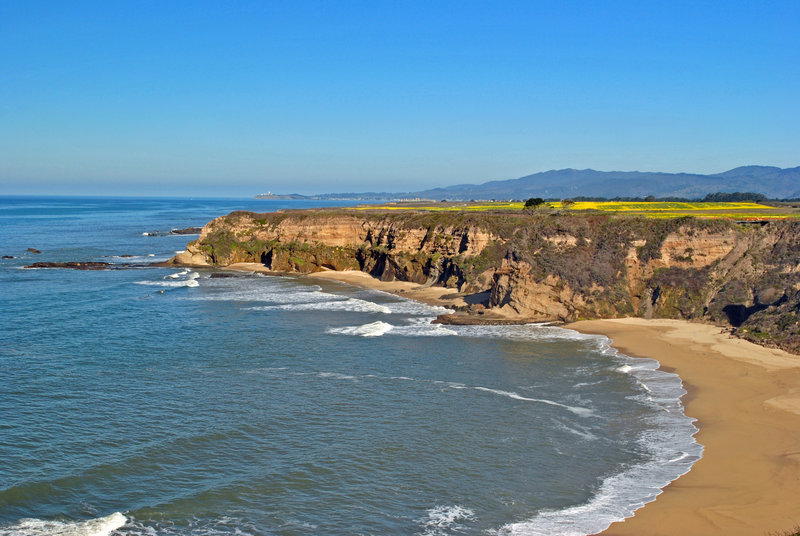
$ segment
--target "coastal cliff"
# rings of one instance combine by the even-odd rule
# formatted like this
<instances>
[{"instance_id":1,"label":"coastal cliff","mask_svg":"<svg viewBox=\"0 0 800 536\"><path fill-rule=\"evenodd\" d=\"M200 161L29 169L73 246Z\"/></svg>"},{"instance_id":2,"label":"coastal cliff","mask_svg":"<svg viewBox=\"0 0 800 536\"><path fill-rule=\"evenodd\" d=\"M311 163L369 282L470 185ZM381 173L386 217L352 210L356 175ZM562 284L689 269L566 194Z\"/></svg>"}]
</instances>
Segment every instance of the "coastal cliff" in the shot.
<instances>
[{"instance_id":1,"label":"coastal cliff","mask_svg":"<svg viewBox=\"0 0 800 536\"><path fill-rule=\"evenodd\" d=\"M601 215L409 212L402 213L336 210L310 210L259 214L238 211L213 220L203 228L199 238L171 261L175 265L224 266L241 262L259 262L272 271L309 273L324 270L359 270L385 281L399 280L446 287L472 298L464 312L468 317L538 321L570 321L582 319L629 317L686 319L731 326L734 335L765 345L800 353L800 221L778 221L760 225L689 218L653 219ZM452 321L464 321L464 317L454 316Z\"/></svg>"}]
</instances>

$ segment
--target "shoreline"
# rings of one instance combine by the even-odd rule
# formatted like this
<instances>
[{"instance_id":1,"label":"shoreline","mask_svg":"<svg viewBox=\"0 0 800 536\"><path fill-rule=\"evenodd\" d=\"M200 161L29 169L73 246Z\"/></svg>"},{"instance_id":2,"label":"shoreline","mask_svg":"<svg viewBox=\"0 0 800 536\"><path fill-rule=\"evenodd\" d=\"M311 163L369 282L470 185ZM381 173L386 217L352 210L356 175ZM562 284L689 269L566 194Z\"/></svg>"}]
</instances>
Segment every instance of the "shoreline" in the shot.
<instances>
[{"instance_id":1,"label":"shoreline","mask_svg":"<svg viewBox=\"0 0 800 536\"><path fill-rule=\"evenodd\" d=\"M600 534L611 536L681 535L689 536L782 534L800 525L800 512L796 498L800 496L800 357L780 350L767 348L727 335L721 327L678 320L651 320L629 318L580 321L563 326L584 333L608 336L614 348L626 355L657 360L662 370L678 374L687 393L682 399L686 415L695 418L698 431L694 439L704 447L704 454L687 473L670 483L655 500L643 506L631 517L613 524ZM382 291L429 304L453 308L466 305L455 290L396 281L385 282L359 271L324 271L304 275ZM278 274L257 263L241 263L225 269Z\"/></svg>"},{"instance_id":2,"label":"shoreline","mask_svg":"<svg viewBox=\"0 0 800 536\"><path fill-rule=\"evenodd\" d=\"M688 393L682 399L686 415L695 418L699 431L694 437L704 448L703 457L685 474L666 486L656 500L637 510L634 516L613 524L600 534L612 536L681 535L756 535L793 530L800 522L797 499L800 495L800 357L779 350L769 349L727 335L719 327L676 320L626 319L580 321L564 326L583 333L604 335L612 339L612 347L629 356L657 359L661 369L679 374Z\"/></svg>"},{"instance_id":3,"label":"shoreline","mask_svg":"<svg viewBox=\"0 0 800 536\"><path fill-rule=\"evenodd\" d=\"M304 274L291 274L311 278L323 279L342 282L353 286L386 292L431 305L439 306L448 308L463 307L467 305L462 296L458 294L456 290L435 286L427 286L409 282L399 281L381 281L364 272L353 270L340 271L330 270ZM287 274L270 270L260 263L235 263L221 269L279 275L287 275Z\"/></svg>"}]
</instances>

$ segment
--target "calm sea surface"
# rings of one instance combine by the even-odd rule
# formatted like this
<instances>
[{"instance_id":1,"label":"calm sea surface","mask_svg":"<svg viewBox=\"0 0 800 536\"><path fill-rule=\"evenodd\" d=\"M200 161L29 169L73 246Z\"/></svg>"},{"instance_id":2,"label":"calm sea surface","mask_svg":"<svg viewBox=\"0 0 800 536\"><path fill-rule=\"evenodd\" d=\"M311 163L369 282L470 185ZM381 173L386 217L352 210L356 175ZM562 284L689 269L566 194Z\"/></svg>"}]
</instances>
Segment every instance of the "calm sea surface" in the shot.
<instances>
[{"instance_id":1,"label":"calm sea surface","mask_svg":"<svg viewBox=\"0 0 800 536\"><path fill-rule=\"evenodd\" d=\"M170 229L198 226L233 209L268 211L312 203L251 200L0 197L0 254L18 257L0 263L0 535L186 534L325 535L585 534L600 530L655 496L661 487L689 469L702 452L691 436L695 429L677 401L683 392L677 376L655 371L655 361L628 358L609 349L607 339L541 325L502 327L445 327L429 323L441 310L385 294L307 278L246 275L211 279L212 271L152 268L92 272L21 269L34 261L150 262L169 258L195 237L168 235Z\"/></svg>"}]
</instances>

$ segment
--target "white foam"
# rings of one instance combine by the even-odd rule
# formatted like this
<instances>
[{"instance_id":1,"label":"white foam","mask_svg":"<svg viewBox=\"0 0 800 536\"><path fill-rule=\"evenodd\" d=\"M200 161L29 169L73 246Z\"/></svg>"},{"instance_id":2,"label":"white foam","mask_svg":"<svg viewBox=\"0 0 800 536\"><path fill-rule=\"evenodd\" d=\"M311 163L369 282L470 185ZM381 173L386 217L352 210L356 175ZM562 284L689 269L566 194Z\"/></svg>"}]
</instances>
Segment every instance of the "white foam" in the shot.
<instances>
[{"instance_id":1,"label":"white foam","mask_svg":"<svg viewBox=\"0 0 800 536\"><path fill-rule=\"evenodd\" d=\"M648 460L628 466L622 472L605 478L597 492L587 503L568 507L560 510L543 510L529 520L508 524L493 532L502 535L529 536L551 535L580 536L602 532L612 523L632 516L635 510L656 498L665 486L690 470L692 466L702 455L703 447L695 441L694 435L697 431L693 420L685 415L680 400L685 391L678 375L658 370L659 364L656 360L635 358L620 354L612 347L609 338L601 336L593 336L598 349L611 358L623 362L614 370L632 375L639 383L642 390L640 400L659 410L646 417L647 430L641 434L637 441L642 450L648 453Z\"/></svg>"},{"instance_id":2,"label":"white foam","mask_svg":"<svg viewBox=\"0 0 800 536\"><path fill-rule=\"evenodd\" d=\"M534 402L562 408L582 417L587 417L593 415L593 411L591 409L587 408L572 406L546 399L532 398L522 396L515 392L506 391L479 386L476 386L471 389L487 392L517 400ZM460 389L464 387L456 387Z\"/></svg>"},{"instance_id":3,"label":"white foam","mask_svg":"<svg viewBox=\"0 0 800 536\"><path fill-rule=\"evenodd\" d=\"M128 519L118 511L108 516L84 521L52 521L28 518L19 520L18 524L0 527L0 536L106 536L125 525Z\"/></svg>"},{"instance_id":4,"label":"white foam","mask_svg":"<svg viewBox=\"0 0 800 536\"><path fill-rule=\"evenodd\" d=\"M374 337L381 336L393 329L393 325L380 321L375 322L359 326L354 326L339 328L332 328L328 330L328 333L351 335L366 337Z\"/></svg>"},{"instance_id":5,"label":"white foam","mask_svg":"<svg viewBox=\"0 0 800 536\"><path fill-rule=\"evenodd\" d=\"M480 338L498 338L522 341L579 341L593 343L599 346L604 337L596 335L585 334L569 329L548 325L544 322L520 325L481 325L451 326L462 336Z\"/></svg>"},{"instance_id":6,"label":"white foam","mask_svg":"<svg viewBox=\"0 0 800 536\"><path fill-rule=\"evenodd\" d=\"M274 304L307 303L318 301L330 301L348 298L323 292L319 286L302 287L297 285L289 279L279 279L272 276L259 277L259 273L255 278L243 277L212 279L208 280L208 287L214 291L204 295L191 297L195 300L208 301L262 302ZM242 276L248 275L242 272Z\"/></svg>"},{"instance_id":7,"label":"white foam","mask_svg":"<svg viewBox=\"0 0 800 536\"><path fill-rule=\"evenodd\" d=\"M199 283L194 279L187 279L189 280L171 281L150 281L146 280L142 281L136 281L135 283L140 285L144 285L166 287L198 287Z\"/></svg>"},{"instance_id":8,"label":"white foam","mask_svg":"<svg viewBox=\"0 0 800 536\"><path fill-rule=\"evenodd\" d=\"M382 335L391 331L391 335L406 336L438 337L447 336L455 336L459 334L454 331L446 328L438 324L416 325L411 326L407 325L401 326L394 325L379 321L365 325L368 326L379 324L385 329L380 334L370 336L377 336ZM362 335L361 332L364 326L349 326L345 327L328 329L327 333L333 334L354 335Z\"/></svg>"},{"instance_id":9,"label":"white foam","mask_svg":"<svg viewBox=\"0 0 800 536\"><path fill-rule=\"evenodd\" d=\"M358 377L352 375L348 375L335 372L321 372L316 375L321 378L330 378L335 379L357 381Z\"/></svg>"},{"instance_id":10,"label":"white foam","mask_svg":"<svg viewBox=\"0 0 800 536\"><path fill-rule=\"evenodd\" d=\"M603 383L599 381L596 381L592 382L580 382L575 384L574 386L575 388L591 386L601 384L599 383Z\"/></svg>"},{"instance_id":11,"label":"white foam","mask_svg":"<svg viewBox=\"0 0 800 536\"><path fill-rule=\"evenodd\" d=\"M162 280L158 281L146 280L134 282L137 284L153 286L177 288L182 287L198 287L200 283L196 280L201 276L198 272L194 272L189 268L182 271L165 275Z\"/></svg>"},{"instance_id":12,"label":"white foam","mask_svg":"<svg viewBox=\"0 0 800 536\"><path fill-rule=\"evenodd\" d=\"M689 453L683 452L681 452L678 456L668 461L668 463L673 463L684 460L685 459L689 456Z\"/></svg>"},{"instance_id":13,"label":"white foam","mask_svg":"<svg viewBox=\"0 0 800 536\"><path fill-rule=\"evenodd\" d=\"M347 298L349 299L322 301L287 303L276 305L251 307L250 310L277 310L300 311L338 311L361 312L372 312L386 314L390 314L391 310L384 306L371 302L354 298Z\"/></svg>"},{"instance_id":14,"label":"white foam","mask_svg":"<svg viewBox=\"0 0 800 536\"><path fill-rule=\"evenodd\" d=\"M140 259L144 259L148 257L145 255L112 255L107 257L112 259L119 260L125 262L129 262L134 261Z\"/></svg>"},{"instance_id":15,"label":"white foam","mask_svg":"<svg viewBox=\"0 0 800 536\"><path fill-rule=\"evenodd\" d=\"M457 332L451 329L447 328L440 324L432 324L430 322L411 325L395 326L392 332L393 335L412 336L436 337L447 336L458 336Z\"/></svg>"},{"instance_id":16,"label":"white foam","mask_svg":"<svg viewBox=\"0 0 800 536\"><path fill-rule=\"evenodd\" d=\"M405 299L401 301L391 301L383 303L395 314L400 314L416 316L424 316L434 318L439 315L444 314L451 314L455 311L444 307L430 305Z\"/></svg>"},{"instance_id":17,"label":"white foam","mask_svg":"<svg viewBox=\"0 0 800 536\"><path fill-rule=\"evenodd\" d=\"M584 429L579 429L575 427L568 426L562 423L557 423L557 428L577 436L587 441L594 441L598 439L596 435Z\"/></svg>"},{"instance_id":18,"label":"white foam","mask_svg":"<svg viewBox=\"0 0 800 536\"><path fill-rule=\"evenodd\" d=\"M426 513L426 517L416 521L423 526L423 531L416 533L422 536L442 536L460 532L464 530L463 521L475 521L475 516L474 511L459 505L451 506L436 506L430 509Z\"/></svg>"},{"instance_id":19,"label":"white foam","mask_svg":"<svg viewBox=\"0 0 800 536\"><path fill-rule=\"evenodd\" d=\"M449 314L455 311L441 306L430 305L382 291L371 289L367 290L361 290L356 294L367 299L375 297L381 300L385 306L389 308L393 314L399 314L415 316L428 316L434 318L441 314Z\"/></svg>"}]
</instances>

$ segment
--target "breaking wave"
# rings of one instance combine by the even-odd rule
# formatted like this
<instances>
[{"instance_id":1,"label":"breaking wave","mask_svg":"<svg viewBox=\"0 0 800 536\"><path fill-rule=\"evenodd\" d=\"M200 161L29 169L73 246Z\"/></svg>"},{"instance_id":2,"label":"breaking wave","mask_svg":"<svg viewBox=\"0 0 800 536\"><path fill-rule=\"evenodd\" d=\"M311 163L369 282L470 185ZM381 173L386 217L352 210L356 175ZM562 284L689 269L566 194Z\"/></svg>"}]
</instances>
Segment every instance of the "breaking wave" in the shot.
<instances>
[{"instance_id":1,"label":"breaking wave","mask_svg":"<svg viewBox=\"0 0 800 536\"><path fill-rule=\"evenodd\" d=\"M347 299L334 299L326 301L299 302L293 303L285 303L277 305L251 307L250 310L276 310L299 311L339 311L362 312L370 312L388 314L393 313L389 308L383 305L355 298Z\"/></svg>"},{"instance_id":2,"label":"breaking wave","mask_svg":"<svg viewBox=\"0 0 800 536\"><path fill-rule=\"evenodd\" d=\"M464 522L475 520L475 513L469 509L459 505L451 506L437 506L428 510L425 517L416 521L422 526L422 531L417 533L421 536L443 536L461 532L465 529Z\"/></svg>"},{"instance_id":3,"label":"breaking wave","mask_svg":"<svg viewBox=\"0 0 800 536\"><path fill-rule=\"evenodd\" d=\"M655 499L667 485L689 471L696 461L702 457L703 447L693 438L698 430L694 424L695 420L685 415L681 397L686 394L679 376L660 370L658 362L652 359L634 358L621 354L611 347L611 340L603 336L577 334L593 342L604 354L624 363L612 369L617 373L629 374L637 380L643 389L642 401L658 409L649 419L647 431L641 434L637 442L649 455L649 460L625 467L623 471L605 478L589 502L558 510L544 510L528 520L507 524L494 532L499 535L520 536L548 536L554 534L569 536L582 536L601 532L613 523L632 516L636 510ZM578 430L569 430L576 435L584 436L586 432ZM571 338L578 332L563 329Z\"/></svg>"},{"instance_id":4,"label":"breaking wave","mask_svg":"<svg viewBox=\"0 0 800 536\"><path fill-rule=\"evenodd\" d=\"M174 273L164 276L164 278L160 280L149 280L137 281L134 283L141 285L176 288L183 287L198 287L200 283L196 280L199 278L199 274L188 269L180 272Z\"/></svg>"},{"instance_id":5,"label":"breaking wave","mask_svg":"<svg viewBox=\"0 0 800 536\"><path fill-rule=\"evenodd\" d=\"M114 531L124 526L128 519L118 511L108 516L82 521L56 521L27 518L19 520L16 524L5 526L0 526L0 536L108 536Z\"/></svg>"},{"instance_id":6,"label":"breaking wave","mask_svg":"<svg viewBox=\"0 0 800 536\"><path fill-rule=\"evenodd\" d=\"M376 337L381 336L393 329L393 325L380 321L375 322L359 326L355 326L339 328L333 328L328 331L330 333L368 337Z\"/></svg>"}]
</instances>

